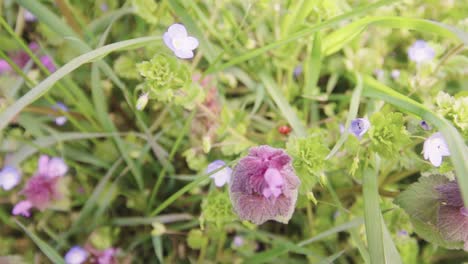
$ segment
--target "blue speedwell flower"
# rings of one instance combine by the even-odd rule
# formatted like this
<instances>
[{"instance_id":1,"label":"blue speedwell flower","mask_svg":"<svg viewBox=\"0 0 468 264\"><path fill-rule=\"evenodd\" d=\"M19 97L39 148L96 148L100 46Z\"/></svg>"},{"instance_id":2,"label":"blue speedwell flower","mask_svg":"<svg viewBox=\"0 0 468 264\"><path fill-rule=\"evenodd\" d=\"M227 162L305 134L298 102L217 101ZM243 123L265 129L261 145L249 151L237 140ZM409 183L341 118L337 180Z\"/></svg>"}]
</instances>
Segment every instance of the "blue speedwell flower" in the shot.
<instances>
[{"instance_id":1,"label":"blue speedwell flower","mask_svg":"<svg viewBox=\"0 0 468 264\"><path fill-rule=\"evenodd\" d=\"M357 138L361 139L364 134L368 131L370 127L370 123L368 119L364 118L357 118L353 120L352 119L351 124L349 130L352 134L354 134Z\"/></svg>"},{"instance_id":2,"label":"blue speedwell flower","mask_svg":"<svg viewBox=\"0 0 468 264\"><path fill-rule=\"evenodd\" d=\"M67 252L64 258L65 258L65 263L68 264L81 264L85 262L89 255L89 253L83 248L79 246L74 246Z\"/></svg>"},{"instance_id":3,"label":"blue speedwell flower","mask_svg":"<svg viewBox=\"0 0 468 264\"><path fill-rule=\"evenodd\" d=\"M445 156L450 156L450 152L447 144L443 136L440 132L436 132L438 133L435 133L425 140L423 147L423 151L424 159L429 160L435 167L439 167L440 166L442 162L442 158Z\"/></svg>"},{"instance_id":4,"label":"blue speedwell flower","mask_svg":"<svg viewBox=\"0 0 468 264\"><path fill-rule=\"evenodd\" d=\"M433 48L427 44L428 43L422 40L418 40L413 43L413 44L408 50L408 58L412 61L416 63L420 63L432 60L435 56L435 52Z\"/></svg>"},{"instance_id":5,"label":"blue speedwell flower","mask_svg":"<svg viewBox=\"0 0 468 264\"><path fill-rule=\"evenodd\" d=\"M214 179L215 184L218 188L223 186L230 181L232 170L231 168L227 167L224 168L211 175L210 178ZM220 160L216 160L209 164L206 170L207 175L208 174L226 165L225 161Z\"/></svg>"},{"instance_id":6,"label":"blue speedwell flower","mask_svg":"<svg viewBox=\"0 0 468 264\"><path fill-rule=\"evenodd\" d=\"M188 59L193 58L194 55L193 50L197 48L199 44L198 40L194 37L188 36L186 28L180 24L174 24L169 27L167 32L164 33L163 38L165 43L174 53L178 58L184 59Z\"/></svg>"},{"instance_id":7,"label":"blue speedwell flower","mask_svg":"<svg viewBox=\"0 0 468 264\"><path fill-rule=\"evenodd\" d=\"M5 166L0 172L0 187L1 187L6 191L13 189L16 185L18 185L21 179L21 175L20 171L13 167L9 166Z\"/></svg>"}]
</instances>

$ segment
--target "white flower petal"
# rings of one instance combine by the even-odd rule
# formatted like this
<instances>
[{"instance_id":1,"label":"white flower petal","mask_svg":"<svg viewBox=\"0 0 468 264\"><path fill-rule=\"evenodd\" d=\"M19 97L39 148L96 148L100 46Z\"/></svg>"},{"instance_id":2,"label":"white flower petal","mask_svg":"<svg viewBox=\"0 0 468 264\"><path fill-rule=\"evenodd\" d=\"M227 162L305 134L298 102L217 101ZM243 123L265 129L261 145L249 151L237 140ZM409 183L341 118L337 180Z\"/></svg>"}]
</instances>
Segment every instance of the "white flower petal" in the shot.
<instances>
[{"instance_id":1,"label":"white flower petal","mask_svg":"<svg viewBox=\"0 0 468 264\"><path fill-rule=\"evenodd\" d=\"M180 38L187 37L187 33L186 29L183 25L179 24L172 24L168 29L169 36L172 38Z\"/></svg>"},{"instance_id":2,"label":"white flower petal","mask_svg":"<svg viewBox=\"0 0 468 264\"><path fill-rule=\"evenodd\" d=\"M429 156L430 163L431 162L435 167L439 167L441 165L442 161L442 156L438 153L431 153L433 154Z\"/></svg>"},{"instance_id":3,"label":"white flower petal","mask_svg":"<svg viewBox=\"0 0 468 264\"><path fill-rule=\"evenodd\" d=\"M189 36L189 37L186 38L186 40L185 44L187 48L188 49L193 50L197 48L199 44L198 40L194 37Z\"/></svg>"},{"instance_id":4,"label":"white flower petal","mask_svg":"<svg viewBox=\"0 0 468 264\"><path fill-rule=\"evenodd\" d=\"M172 39L168 32L167 32L163 34L163 38L164 42L170 49L174 51L174 48L172 44Z\"/></svg>"},{"instance_id":5,"label":"white flower petal","mask_svg":"<svg viewBox=\"0 0 468 264\"><path fill-rule=\"evenodd\" d=\"M184 59L188 59L193 58L194 54L191 50L174 50L175 55L179 58Z\"/></svg>"}]
</instances>

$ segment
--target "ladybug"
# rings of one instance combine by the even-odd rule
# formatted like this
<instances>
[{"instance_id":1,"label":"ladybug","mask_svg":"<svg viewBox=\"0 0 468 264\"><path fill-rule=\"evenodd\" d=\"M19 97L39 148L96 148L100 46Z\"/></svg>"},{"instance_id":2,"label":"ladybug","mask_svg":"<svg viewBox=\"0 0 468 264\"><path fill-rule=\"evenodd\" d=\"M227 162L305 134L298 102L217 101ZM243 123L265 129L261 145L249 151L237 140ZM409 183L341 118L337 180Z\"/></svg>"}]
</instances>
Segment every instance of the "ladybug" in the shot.
<instances>
[{"instance_id":1,"label":"ladybug","mask_svg":"<svg viewBox=\"0 0 468 264\"><path fill-rule=\"evenodd\" d=\"M286 125L285 125L278 127L278 132L284 135L288 135L292 130L292 128Z\"/></svg>"}]
</instances>

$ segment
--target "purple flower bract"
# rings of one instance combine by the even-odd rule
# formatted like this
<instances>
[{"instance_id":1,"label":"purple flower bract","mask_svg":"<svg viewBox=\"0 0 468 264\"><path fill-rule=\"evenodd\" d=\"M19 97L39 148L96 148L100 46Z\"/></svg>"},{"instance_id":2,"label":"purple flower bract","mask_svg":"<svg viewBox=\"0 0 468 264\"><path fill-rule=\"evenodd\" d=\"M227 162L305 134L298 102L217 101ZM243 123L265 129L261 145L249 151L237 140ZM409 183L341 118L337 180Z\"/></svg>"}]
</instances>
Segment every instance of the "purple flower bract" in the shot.
<instances>
[{"instance_id":1,"label":"purple flower bract","mask_svg":"<svg viewBox=\"0 0 468 264\"><path fill-rule=\"evenodd\" d=\"M292 166L290 157L284 150L273 148L269 146L258 146L250 149L249 154L240 160L233 172L230 187L230 195L234 210L242 220L247 220L259 225L269 220L274 220L283 223L287 223L292 216L297 198L300 181L296 175Z\"/></svg>"}]
</instances>

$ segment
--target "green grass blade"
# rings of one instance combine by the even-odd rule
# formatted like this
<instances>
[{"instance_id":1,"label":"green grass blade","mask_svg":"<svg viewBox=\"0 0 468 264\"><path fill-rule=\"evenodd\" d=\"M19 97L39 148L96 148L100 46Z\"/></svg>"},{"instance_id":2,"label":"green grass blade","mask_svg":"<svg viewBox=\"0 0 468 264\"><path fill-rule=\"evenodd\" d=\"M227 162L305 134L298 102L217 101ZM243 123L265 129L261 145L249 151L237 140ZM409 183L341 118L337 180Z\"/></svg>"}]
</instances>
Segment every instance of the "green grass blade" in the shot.
<instances>
[{"instance_id":1,"label":"green grass blade","mask_svg":"<svg viewBox=\"0 0 468 264\"><path fill-rule=\"evenodd\" d=\"M398 251L393 241L390 233L384 221L382 214L381 215L381 222L383 234L384 244L384 249L386 261L386 263L397 264L401 264L403 263Z\"/></svg>"},{"instance_id":2,"label":"green grass blade","mask_svg":"<svg viewBox=\"0 0 468 264\"><path fill-rule=\"evenodd\" d=\"M352 95L350 106L348 113L347 118L345 125L344 131L335 145L327 156L326 159L333 157L345 142L349 135L349 127L351 123L351 121L357 117L358 110L360 102L361 96L361 95L363 88L362 77L358 74L356 74L357 83Z\"/></svg>"},{"instance_id":3,"label":"green grass blade","mask_svg":"<svg viewBox=\"0 0 468 264\"><path fill-rule=\"evenodd\" d=\"M3 130L14 117L21 112L21 110L42 96L58 81L82 65L102 58L112 52L140 47L152 42L160 39L159 35L158 37L145 37L118 42L117 42L89 52L75 58L60 68L14 103L14 104L8 107L0 116L0 130Z\"/></svg>"},{"instance_id":4,"label":"green grass blade","mask_svg":"<svg viewBox=\"0 0 468 264\"><path fill-rule=\"evenodd\" d=\"M155 254L159 263L163 264L164 262L163 256L162 241L162 236L152 236L152 243L154 251Z\"/></svg>"},{"instance_id":5,"label":"green grass blade","mask_svg":"<svg viewBox=\"0 0 468 264\"><path fill-rule=\"evenodd\" d=\"M46 136L35 139L31 144L25 145L21 147L13 153L12 153L7 162L13 166L17 166L23 161L29 157L42 149L44 149L63 142L66 141L89 139L108 137L114 136L114 133L88 133L68 132L64 132L66 133L55 134L51 136Z\"/></svg>"},{"instance_id":6,"label":"green grass blade","mask_svg":"<svg viewBox=\"0 0 468 264\"><path fill-rule=\"evenodd\" d=\"M364 88L363 95L372 98L380 99L399 108L400 110L409 112L418 116L437 127L444 136L449 148L451 154L450 157L454 166L461 190L465 205L468 205L468 161L468 150L462 137L455 127L448 121L441 117L435 114L425 106L415 101L410 98L399 93L381 83L369 76L363 77L364 83Z\"/></svg>"},{"instance_id":7,"label":"green grass blade","mask_svg":"<svg viewBox=\"0 0 468 264\"><path fill-rule=\"evenodd\" d=\"M363 174L363 193L364 207L365 225L367 240L371 263L385 263L384 245L381 218L381 213L379 204L380 200L378 192L378 188L377 171L372 168L365 168Z\"/></svg>"},{"instance_id":8,"label":"green grass blade","mask_svg":"<svg viewBox=\"0 0 468 264\"><path fill-rule=\"evenodd\" d=\"M28 235L39 248L53 263L58 264L65 264L64 260L59 253L45 242L33 232L27 229L22 223L17 220L15 220L16 224Z\"/></svg>"},{"instance_id":9,"label":"green grass blade","mask_svg":"<svg viewBox=\"0 0 468 264\"><path fill-rule=\"evenodd\" d=\"M364 14L379 7L391 4L398 1L396 0L385 0L360 7L354 8L353 11L340 15L316 25L293 34L287 38L279 40L262 47L253 50L244 54L237 56L233 59L216 67L213 67L209 73L221 71L229 67L251 59L260 55L268 51L286 44L306 36L308 36L320 30L324 29L329 28L336 25L342 21L348 19Z\"/></svg>"},{"instance_id":10,"label":"green grass blade","mask_svg":"<svg viewBox=\"0 0 468 264\"><path fill-rule=\"evenodd\" d=\"M330 34L324 39L323 44L324 53L328 56L336 52L345 46L362 32L369 26L373 25L384 26L394 28L401 28L421 31L422 32L430 32L445 38L463 42L466 45L468 45L468 34L458 29L441 23L423 19L397 17L383 16L381 17L369 17L361 19L343 27Z\"/></svg>"},{"instance_id":11,"label":"green grass blade","mask_svg":"<svg viewBox=\"0 0 468 264\"><path fill-rule=\"evenodd\" d=\"M345 251L346 250L341 250L343 251L340 251L334 254L319 262L319 264L330 264L335 263L335 259L336 261Z\"/></svg>"},{"instance_id":12,"label":"green grass blade","mask_svg":"<svg viewBox=\"0 0 468 264\"><path fill-rule=\"evenodd\" d=\"M279 88L269 74L264 72L260 72L259 76L266 89L272 98L275 103L278 107L285 118L289 123L293 129L293 130L298 136L303 137L307 136L306 129L302 122L294 111L293 109L279 89Z\"/></svg>"}]
</instances>

